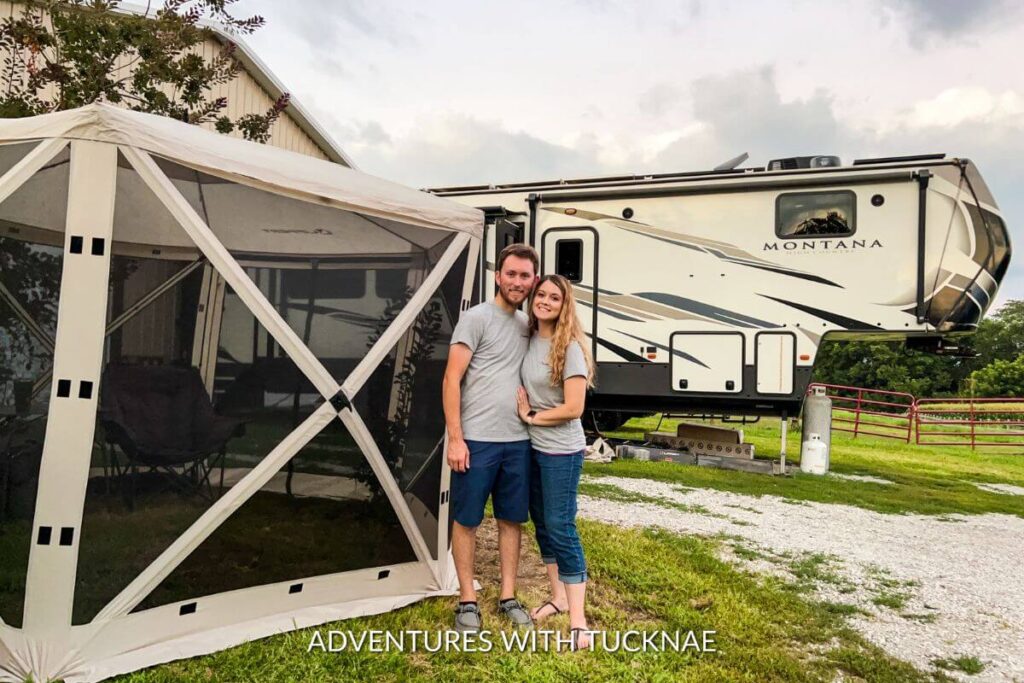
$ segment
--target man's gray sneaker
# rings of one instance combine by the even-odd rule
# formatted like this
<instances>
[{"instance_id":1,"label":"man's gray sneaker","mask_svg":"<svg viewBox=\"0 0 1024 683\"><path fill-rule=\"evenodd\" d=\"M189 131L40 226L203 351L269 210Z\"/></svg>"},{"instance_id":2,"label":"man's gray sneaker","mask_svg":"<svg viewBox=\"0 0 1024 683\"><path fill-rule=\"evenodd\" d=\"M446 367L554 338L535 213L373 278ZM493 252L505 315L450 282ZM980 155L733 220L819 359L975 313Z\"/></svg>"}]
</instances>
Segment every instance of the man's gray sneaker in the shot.
<instances>
[{"instance_id":1,"label":"man's gray sneaker","mask_svg":"<svg viewBox=\"0 0 1024 683\"><path fill-rule=\"evenodd\" d=\"M465 632L481 630L482 624L481 614L476 603L468 603L466 604L460 604L455 611L455 621L454 630Z\"/></svg>"},{"instance_id":2,"label":"man's gray sneaker","mask_svg":"<svg viewBox=\"0 0 1024 683\"><path fill-rule=\"evenodd\" d=\"M533 628L534 624L527 611L518 600L513 598L499 602L499 611L518 627L524 629L528 629Z\"/></svg>"}]
</instances>

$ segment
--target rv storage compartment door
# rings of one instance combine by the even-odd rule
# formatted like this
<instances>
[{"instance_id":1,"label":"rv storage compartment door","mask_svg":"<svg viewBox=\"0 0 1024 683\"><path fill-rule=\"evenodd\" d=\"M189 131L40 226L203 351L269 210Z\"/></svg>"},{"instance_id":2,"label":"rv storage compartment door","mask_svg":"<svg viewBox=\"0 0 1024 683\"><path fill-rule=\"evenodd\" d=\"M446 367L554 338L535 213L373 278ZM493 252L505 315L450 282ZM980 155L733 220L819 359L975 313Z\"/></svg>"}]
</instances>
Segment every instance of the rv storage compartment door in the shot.
<instances>
[{"instance_id":1,"label":"rv storage compartment door","mask_svg":"<svg viewBox=\"0 0 1024 683\"><path fill-rule=\"evenodd\" d=\"M759 394L791 394L793 389L793 377L795 358L795 337L790 333L759 333L756 337L755 361L757 370L757 390Z\"/></svg>"},{"instance_id":2,"label":"rv storage compartment door","mask_svg":"<svg viewBox=\"0 0 1024 683\"><path fill-rule=\"evenodd\" d=\"M678 392L699 393L737 393L743 390L744 340L742 333L724 332L678 332L671 335L671 369L673 390Z\"/></svg>"}]
</instances>

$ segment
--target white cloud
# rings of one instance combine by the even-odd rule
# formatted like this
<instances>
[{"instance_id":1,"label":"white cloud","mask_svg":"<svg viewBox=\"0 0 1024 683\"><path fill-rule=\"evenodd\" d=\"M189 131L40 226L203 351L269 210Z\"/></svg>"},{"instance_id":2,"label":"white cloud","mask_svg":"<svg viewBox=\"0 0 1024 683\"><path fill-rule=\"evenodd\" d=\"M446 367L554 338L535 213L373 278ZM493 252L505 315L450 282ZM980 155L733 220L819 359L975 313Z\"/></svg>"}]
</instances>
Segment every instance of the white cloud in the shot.
<instances>
[{"instance_id":1,"label":"white cloud","mask_svg":"<svg viewBox=\"0 0 1024 683\"><path fill-rule=\"evenodd\" d=\"M659 118L676 109L677 105L685 99L686 90L677 83L665 82L660 82L643 92L637 99L637 108L642 115Z\"/></svg>"},{"instance_id":2,"label":"white cloud","mask_svg":"<svg viewBox=\"0 0 1024 683\"><path fill-rule=\"evenodd\" d=\"M409 131L384 141L368 139L364 136L342 139L342 143L363 170L415 186L433 186L521 181L579 176L593 172L602 166L593 151L578 149L546 141L521 131L510 131L493 121L486 121L460 114L446 113L432 116L416 121Z\"/></svg>"},{"instance_id":3,"label":"white cloud","mask_svg":"<svg viewBox=\"0 0 1024 683\"><path fill-rule=\"evenodd\" d=\"M779 92L773 67L763 67L717 77L707 76L694 81L691 92L693 114L701 126L691 128L677 141L667 147L653 160L659 170L687 168L710 168L743 152L749 152L753 163L763 163L774 157L831 153L840 146L840 129L832 110L832 96L820 89L804 98L784 101Z\"/></svg>"},{"instance_id":4,"label":"white cloud","mask_svg":"<svg viewBox=\"0 0 1024 683\"><path fill-rule=\"evenodd\" d=\"M980 87L948 88L931 99L916 103L906 117L906 125L915 128L926 128L931 127L950 128L966 123L984 124L999 123L1012 123L1024 114L1024 97L1012 90L997 94Z\"/></svg>"}]
</instances>

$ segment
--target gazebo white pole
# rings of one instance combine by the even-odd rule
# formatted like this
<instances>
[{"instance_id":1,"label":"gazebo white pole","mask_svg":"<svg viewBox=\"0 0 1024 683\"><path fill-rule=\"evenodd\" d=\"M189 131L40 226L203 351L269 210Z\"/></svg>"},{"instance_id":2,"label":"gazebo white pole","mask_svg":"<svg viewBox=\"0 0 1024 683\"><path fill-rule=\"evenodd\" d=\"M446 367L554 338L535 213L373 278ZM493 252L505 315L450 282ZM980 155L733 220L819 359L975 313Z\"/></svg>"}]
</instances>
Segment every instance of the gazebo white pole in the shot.
<instances>
[{"instance_id":1,"label":"gazebo white pole","mask_svg":"<svg viewBox=\"0 0 1024 683\"><path fill-rule=\"evenodd\" d=\"M448 435L445 431L442 455L442 467L440 491L439 516L438 553L437 553L441 586L445 587L452 578L449 574L454 568L453 564L448 560L448 542L450 503L450 492L451 470L447 461L447 455ZM468 251L466 272L464 280L460 305L459 318L468 309L472 300L472 293L478 271L477 262L479 258L481 247L481 239L472 239Z\"/></svg>"},{"instance_id":2,"label":"gazebo white pole","mask_svg":"<svg viewBox=\"0 0 1024 683\"><path fill-rule=\"evenodd\" d=\"M71 147L65 241L54 355L52 389L40 470L25 597L24 631L32 638L59 642L68 636L71 625L81 527L94 436L104 349L118 149L113 145L88 141L73 141Z\"/></svg>"}]
</instances>

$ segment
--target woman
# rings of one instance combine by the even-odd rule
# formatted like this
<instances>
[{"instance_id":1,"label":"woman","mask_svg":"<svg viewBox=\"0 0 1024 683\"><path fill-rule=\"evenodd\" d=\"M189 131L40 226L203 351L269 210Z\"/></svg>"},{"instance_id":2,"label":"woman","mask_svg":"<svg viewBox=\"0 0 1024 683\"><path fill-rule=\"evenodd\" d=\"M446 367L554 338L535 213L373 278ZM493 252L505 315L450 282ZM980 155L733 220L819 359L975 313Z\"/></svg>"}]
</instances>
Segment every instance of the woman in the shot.
<instances>
[{"instance_id":1,"label":"woman","mask_svg":"<svg viewBox=\"0 0 1024 683\"><path fill-rule=\"evenodd\" d=\"M579 649L591 646L584 607L587 576L585 560L575 524L577 491L586 443L581 421L587 387L593 385L594 365L587 348L587 342L576 315L575 303L570 283L560 275L547 275L540 280L530 299L529 316L531 339L521 372L524 387L520 388L518 398L520 418L528 424L532 448L530 495L530 514L536 528L536 537L551 585L551 598L530 614L536 622L568 610L574 646Z\"/></svg>"}]
</instances>

